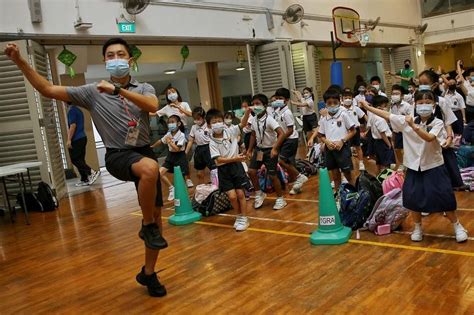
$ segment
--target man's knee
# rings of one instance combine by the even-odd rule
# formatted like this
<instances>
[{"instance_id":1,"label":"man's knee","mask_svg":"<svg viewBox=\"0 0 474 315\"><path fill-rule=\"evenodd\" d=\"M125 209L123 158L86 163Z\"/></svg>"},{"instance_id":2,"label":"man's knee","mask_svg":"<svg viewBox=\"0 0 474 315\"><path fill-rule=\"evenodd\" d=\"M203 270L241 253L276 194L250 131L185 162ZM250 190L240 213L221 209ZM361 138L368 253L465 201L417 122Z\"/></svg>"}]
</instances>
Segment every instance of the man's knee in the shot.
<instances>
[{"instance_id":1,"label":"man's knee","mask_svg":"<svg viewBox=\"0 0 474 315\"><path fill-rule=\"evenodd\" d=\"M132 167L135 176L136 176L141 180L155 180L158 178L158 174L159 170L158 163L152 159L148 158L144 158L138 162L133 164Z\"/></svg>"}]
</instances>

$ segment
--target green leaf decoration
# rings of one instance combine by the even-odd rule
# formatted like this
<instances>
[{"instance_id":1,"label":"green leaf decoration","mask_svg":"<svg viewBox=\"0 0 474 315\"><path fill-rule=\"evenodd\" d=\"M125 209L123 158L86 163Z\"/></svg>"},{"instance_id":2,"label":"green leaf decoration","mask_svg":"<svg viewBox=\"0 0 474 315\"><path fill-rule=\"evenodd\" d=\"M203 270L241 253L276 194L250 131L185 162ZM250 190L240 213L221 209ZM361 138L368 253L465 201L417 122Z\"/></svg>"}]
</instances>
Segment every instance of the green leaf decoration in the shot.
<instances>
[{"instance_id":1,"label":"green leaf decoration","mask_svg":"<svg viewBox=\"0 0 474 315\"><path fill-rule=\"evenodd\" d=\"M138 60L142 54L142 51L135 45L131 45L131 50L133 59L132 66L132 70L139 73Z\"/></svg>"},{"instance_id":2,"label":"green leaf decoration","mask_svg":"<svg viewBox=\"0 0 474 315\"><path fill-rule=\"evenodd\" d=\"M75 72L73 68L71 67L77 58L77 56L73 53L71 51L67 50L65 46L63 46L63 50L61 52L58 56L57 59L66 66L66 70L70 77L74 77L76 73Z\"/></svg>"},{"instance_id":3,"label":"green leaf decoration","mask_svg":"<svg viewBox=\"0 0 474 315\"><path fill-rule=\"evenodd\" d=\"M181 67L182 70L183 68L186 60L189 56L189 49L187 45L185 45L181 48L181 52L180 53L183 59Z\"/></svg>"}]
</instances>

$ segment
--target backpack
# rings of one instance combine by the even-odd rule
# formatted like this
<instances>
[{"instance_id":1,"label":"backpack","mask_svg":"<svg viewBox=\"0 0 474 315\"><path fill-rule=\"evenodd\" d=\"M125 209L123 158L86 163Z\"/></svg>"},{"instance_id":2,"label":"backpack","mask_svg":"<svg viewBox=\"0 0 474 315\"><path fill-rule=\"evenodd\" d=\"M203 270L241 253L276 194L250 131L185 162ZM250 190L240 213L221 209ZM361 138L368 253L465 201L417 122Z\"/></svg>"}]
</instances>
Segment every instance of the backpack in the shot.
<instances>
[{"instance_id":1,"label":"backpack","mask_svg":"<svg viewBox=\"0 0 474 315\"><path fill-rule=\"evenodd\" d=\"M202 203L198 203L194 198L192 202L192 206L194 210L200 212L203 216L207 217L228 211L228 210L233 209L226 193L218 190L214 190Z\"/></svg>"},{"instance_id":2,"label":"backpack","mask_svg":"<svg viewBox=\"0 0 474 315\"><path fill-rule=\"evenodd\" d=\"M48 184L44 182L40 182L38 185L37 195L36 195L38 200L41 204L44 212L49 211L54 211L57 207L58 209L58 201L51 188Z\"/></svg>"},{"instance_id":3,"label":"backpack","mask_svg":"<svg viewBox=\"0 0 474 315\"><path fill-rule=\"evenodd\" d=\"M270 193L274 192L274 189L272 183L272 179L267 175L267 171L264 165L262 165L262 166L257 173L259 183L260 187L261 190L267 192L265 193ZM279 164L277 164L277 176L282 186L282 189L286 189L285 188L288 182L288 174L283 170Z\"/></svg>"},{"instance_id":4,"label":"backpack","mask_svg":"<svg viewBox=\"0 0 474 315\"><path fill-rule=\"evenodd\" d=\"M456 154L457 158L457 163L460 169L461 168L466 168L472 166L474 166L474 146L463 145L457 150Z\"/></svg>"},{"instance_id":5,"label":"backpack","mask_svg":"<svg viewBox=\"0 0 474 315\"><path fill-rule=\"evenodd\" d=\"M36 194L29 192L25 193L24 192L24 196L26 205L26 210L30 212L37 211L43 212L43 207L41 203L37 200ZM22 207L20 208L25 209L25 206L22 199L21 192L16 195L17 203Z\"/></svg>"},{"instance_id":6,"label":"backpack","mask_svg":"<svg viewBox=\"0 0 474 315\"><path fill-rule=\"evenodd\" d=\"M215 185L211 184L199 184L201 185L197 185L195 191L194 196L194 200L200 204L213 192L218 189Z\"/></svg>"},{"instance_id":7,"label":"backpack","mask_svg":"<svg viewBox=\"0 0 474 315\"><path fill-rule=\"evenodd\" d=\"M349 227L353 230L356 230L362 227L371 213L370 200L370 195L368 191L362 190L357 191L355 187L347 183L341 185L339 190L340 202L340 216L341 222L344 226Z\"/></svg>"},{"instance_id":8,"label":"backpack","mask_svg":"<svg viewBox=\"0 0 474 315\"><path fill-rule=\"evenodd\" d=\"M379 199L376 203L372 212L364 225L367 228L371 231L376 231L378 226L381 225L390 224L391 231L396 230L406 218L408 215L409 211L403 207L402 189L396 188L379 198Z\"/></svg>"},{"instance_id":9,"label":"backpack","mask_svg":"<svg viewBox=\"0 0 474 315\"><path fill-rule=\"evenodd\" d=\"M394 173L394 171L389 168L387 168L385 169L376 176L377 180L381 183L383 183L384 180Z\"/></svg>"},{"instance_id":10,"label":"backpack","mask_svg":"<svg viewBox=\"0 0 474 315\"><path fill-rule=\"evenodd\" d=\"M373 176L366 171L362 171L356 181L356 186L358 191L364 190L370 194L370 209L372 209L377 200L383 195L383 191L381 183Z\"/></svg>"},{"instance_id":11,"label":"backpack","mask_svg":"<svg viewBox=\"0 0 474 315\"><path fill-rule=\"evenodd\" d=\"M397 189L402 189L404 181L404 176L403 172L393 172L390 176L385 179L382 184L383 194L386 195L386 194L394 189L399 188Z\"/></svg>"},{"instance_id":12,"label":"backpack","mask_svg":"<svg viewBox=\"0 0 474 315\"><path fill-rule=\"evenodd\" d=\"M298 159L296 161L296 167L299 172L309 177L309 176L317 174L318 169L317 169L316 165L306 160Z\"/></svg>"}]
</instances>

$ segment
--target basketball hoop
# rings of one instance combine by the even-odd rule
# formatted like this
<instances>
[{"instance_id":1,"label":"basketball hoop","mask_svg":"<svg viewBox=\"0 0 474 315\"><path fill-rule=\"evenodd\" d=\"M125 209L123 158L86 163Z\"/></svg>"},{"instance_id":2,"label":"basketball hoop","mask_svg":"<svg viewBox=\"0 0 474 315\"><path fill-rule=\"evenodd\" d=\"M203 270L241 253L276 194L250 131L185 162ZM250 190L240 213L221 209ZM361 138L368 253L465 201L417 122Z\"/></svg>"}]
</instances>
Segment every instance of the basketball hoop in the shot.
<instances>
[{"instance_id":1,"label":"basketball hoop","mask_svg":"<svg viewBox=\"0 0 474 315\"><path fill-rule=\"evenodd\" d=\"M354 29L351 33L350 31L347 35L348 38L352 38L352 36L355 36L359 42L361 46L361 47L365 47L370 40L369 31L369 29L365 28L360 28L358 29Z\"/></svg>"}]
</instances>

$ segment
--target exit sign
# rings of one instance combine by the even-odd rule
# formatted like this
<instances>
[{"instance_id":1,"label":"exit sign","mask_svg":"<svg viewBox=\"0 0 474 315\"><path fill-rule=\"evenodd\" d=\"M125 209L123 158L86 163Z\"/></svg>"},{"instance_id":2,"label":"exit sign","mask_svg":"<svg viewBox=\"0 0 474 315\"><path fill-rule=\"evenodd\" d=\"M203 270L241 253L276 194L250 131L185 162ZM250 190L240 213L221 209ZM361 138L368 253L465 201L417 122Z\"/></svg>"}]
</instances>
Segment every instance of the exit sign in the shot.
<instances>
[{"instance_id":1,"label":"exit sign","mask_svg":"<svg viewBox=\"0 0 474 315\"><path fill-rule=\"evenodd\" d=\"M122 33L135 33L136 28L135 27L135 23L131 23L121 22L119 24L118 22L119 32Z\"/></svg>"}]
</instances>

